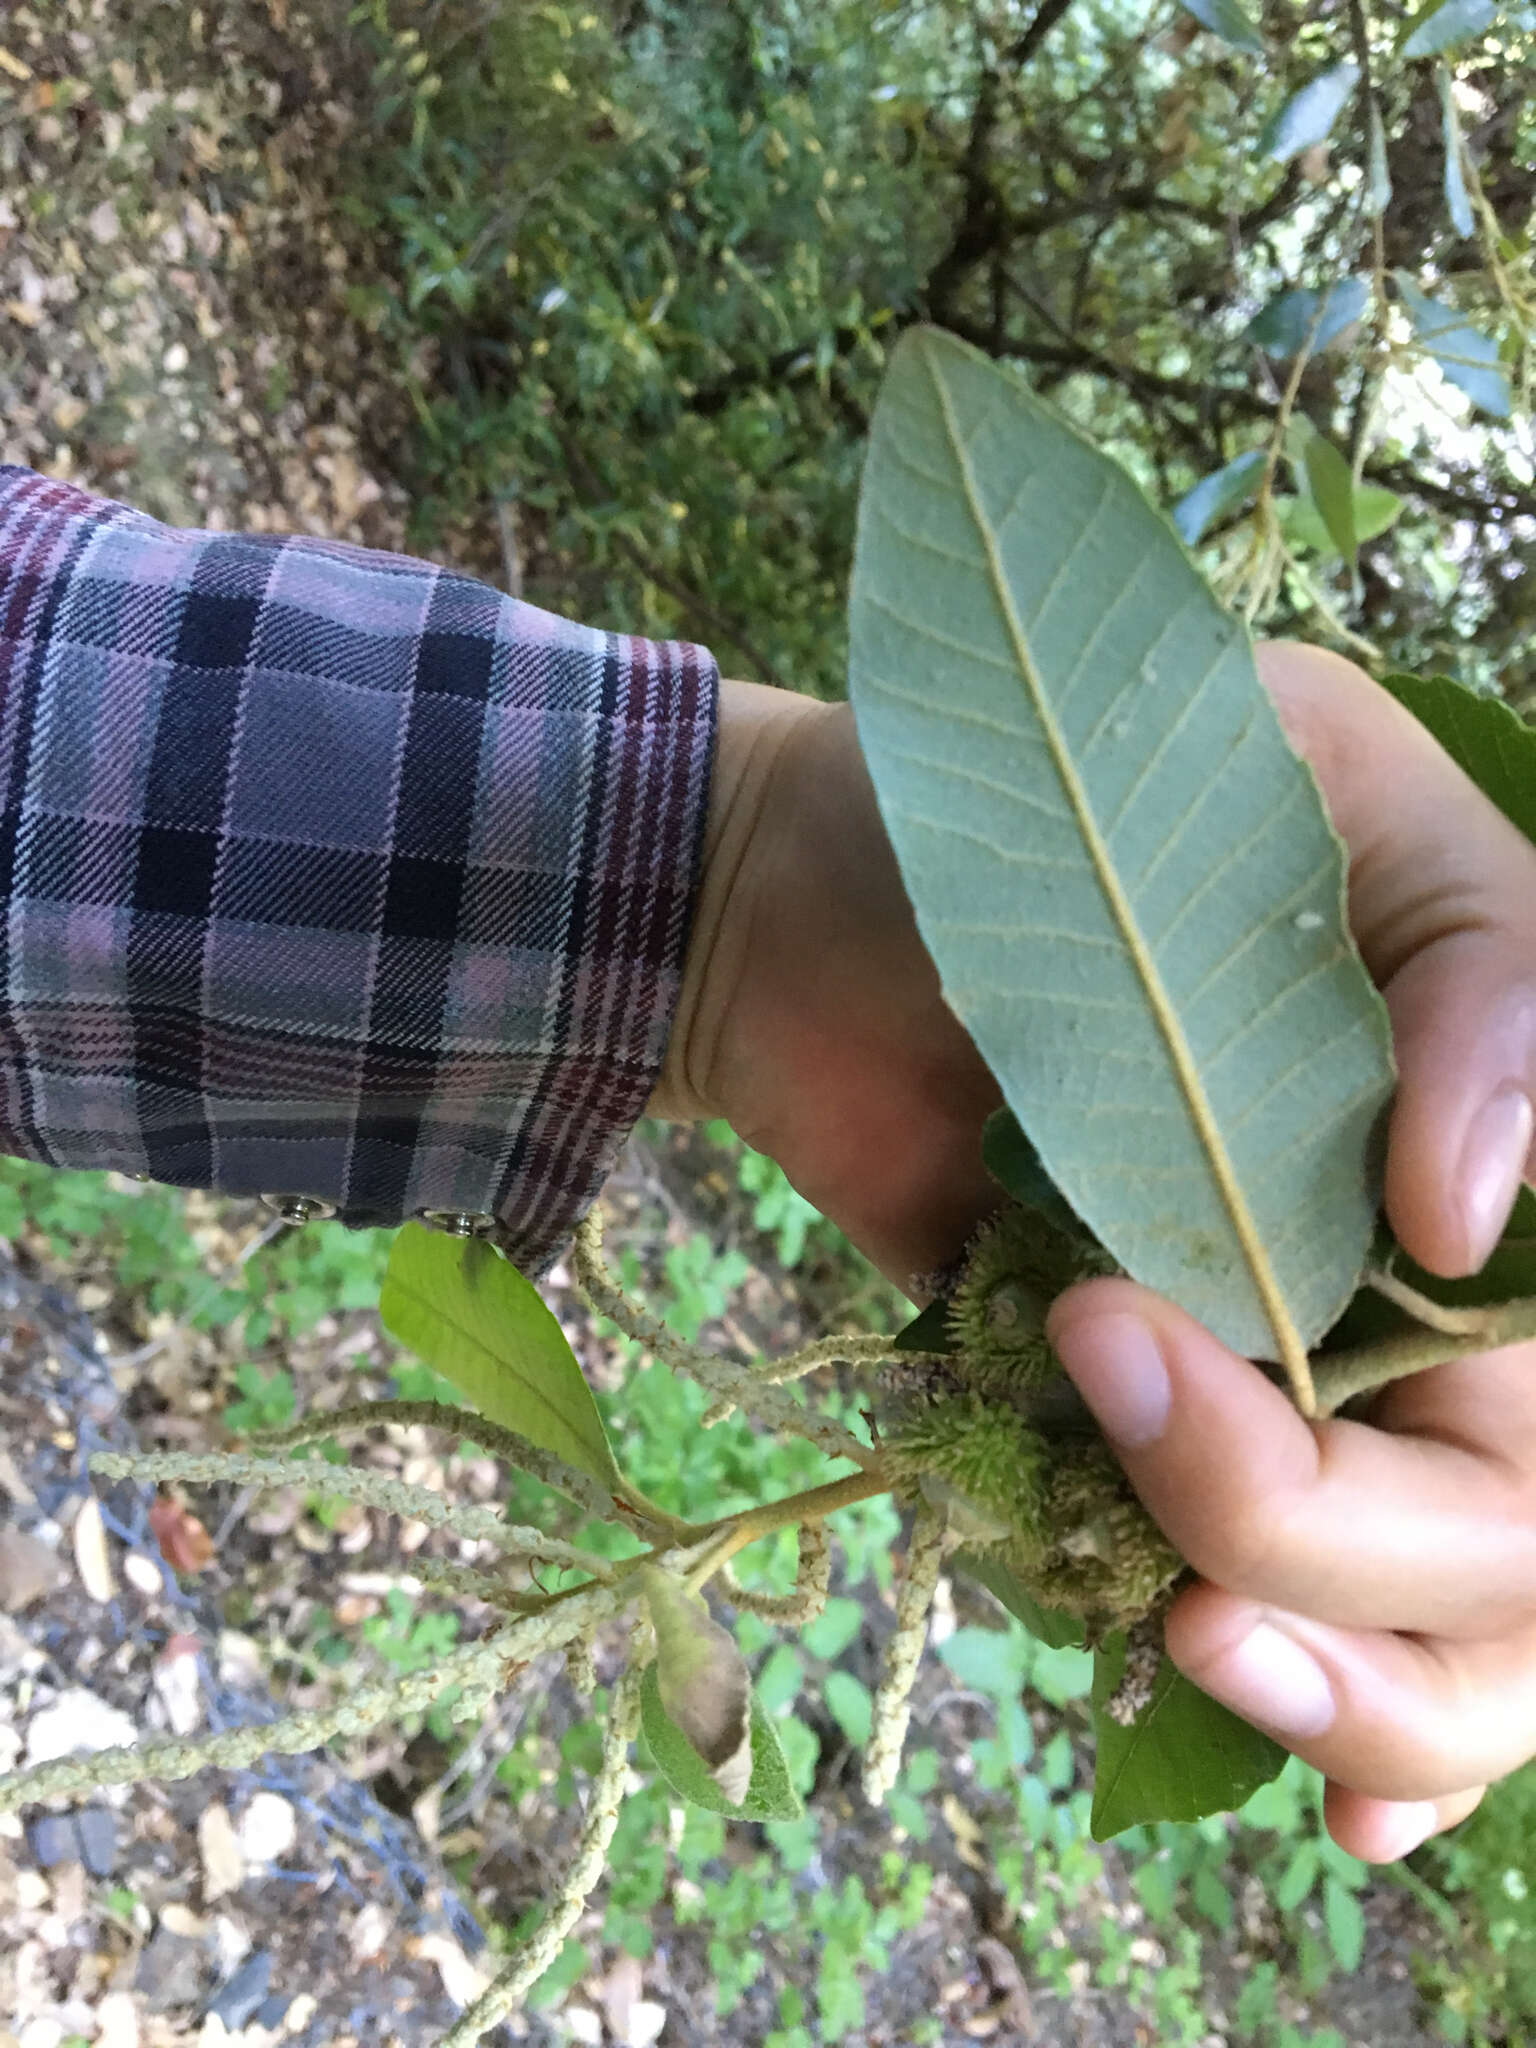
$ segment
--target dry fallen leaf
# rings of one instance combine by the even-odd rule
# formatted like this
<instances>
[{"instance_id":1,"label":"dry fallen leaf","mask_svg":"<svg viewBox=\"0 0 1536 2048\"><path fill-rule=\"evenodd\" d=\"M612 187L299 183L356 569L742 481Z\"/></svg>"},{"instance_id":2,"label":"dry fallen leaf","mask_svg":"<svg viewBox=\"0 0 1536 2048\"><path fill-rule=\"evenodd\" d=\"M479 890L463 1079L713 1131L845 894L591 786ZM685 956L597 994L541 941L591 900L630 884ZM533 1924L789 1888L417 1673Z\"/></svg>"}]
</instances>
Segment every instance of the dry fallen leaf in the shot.
<instances>
[{"instance_id":1,"label":"dry fallen leaf","mask_svg":"<svg viewBox=\"0 0 1536 2048\"><path fill-rule=\"evenodd\" d=\"M197 1830L203 1873L203 1901L207 1905L239 1889L244 1880L245 1861L227 1809L218 1801L203 1809L199 1817Z\"/></svg>"},{"instance_id":2,"label":"dry fallen leaf","mask_svg":"<svg viewBox=\"0 0 1536 2048\"><path fill-rule=\"evenodd\" d=\"M73 1552L81 1581L89 1596L99 1603L108 1603L114 1596L116 1587L108 1553L100 1506L95 1496L88 1496L75 1517L72 1532Z\"/></svg>"},{"instance_id":3,"label":"dry fallen leaf","mask_svg":"<svg viewBox=\"0 0 1536 2048\"><path fill-rule=\"evenodd\" d=\"M170 1496L160 1496L149 1510L148 1520L166 1563L178 1572L199 1573L207 1569L213 1558L214 1546L208 1531L197 1517Z\"/></svg>"}]
</instances>

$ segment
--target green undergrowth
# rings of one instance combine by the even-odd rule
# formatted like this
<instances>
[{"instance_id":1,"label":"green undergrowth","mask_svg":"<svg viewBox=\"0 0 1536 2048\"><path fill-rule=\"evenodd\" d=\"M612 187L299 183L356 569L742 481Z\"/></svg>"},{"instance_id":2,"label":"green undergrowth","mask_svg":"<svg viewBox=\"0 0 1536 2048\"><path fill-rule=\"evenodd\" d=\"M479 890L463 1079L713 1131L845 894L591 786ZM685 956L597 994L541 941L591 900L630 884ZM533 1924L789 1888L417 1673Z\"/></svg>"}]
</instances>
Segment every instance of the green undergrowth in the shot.
<instances>
[{"instance_id":1,"label":"green undergrowth","mask_svg":"<svg viewBox=\"0 0 1536 2048\"><path fill-rule=\"evenodd\" d=\"M600 1943L645 1958L666 1921L706 1927L716 2009L725 2027L764 2017L768 2048L807 2048L861 2037L877 1981L932 1911L935 1877L958 1852L983 1858L1032 1993L1070 1997L1087 1987L1127 2005L1160 2044L1196 2046L1210 2035L1212 1983L1248 1885L1274 1910L1271 1952L1257 1958L1224 2021L1232 2048L1342 2048L1343 2036L1303 2019L1333 1979L1359 1970L1368 1940L1368 1873L1325 1835L1317 1776L1294 1762L1237 1819L1133 1829L1105 1848L1091 1842L1084 1742L1090 1659L1040 1645L1012 1621L1002 1631L966 1622L938 1646L948 1684L966 1705L961 1745L934 1720L915 1734L885 1820L870 1820L853 1869L822 1877L836 1843L841 1793L794 1821L770 1822L744 1857L717 1816L679 1808L658 1776L623 1810ZM210 1332L241 1320L249 1355L235 1367L223 1418L233 1430L283 1424L298 1399L284 1349L330 1314L374 1303L391 1234L316 1229L281 1232L237 1268L210 1272L209 1230L231 1243L249 1239L252 1212L101 1174L71 1173L0 1161L0 1233L112 1288L115 1301ZM1493 2048L1536 2038L1536 1933L1528 1894L1536 1882L1536 1767L1494 1787L1478 1817L1395 1875L1439 1919L1446 1942L1415 1971L1449 2041ZM841 1512L841 1572L821 1617L793 1639L748 1615L736 1622L763 1708L775 1717L798 1791L831 1781L869 1732L871 1663L861 1634L889 1591L899 1523L884 1497ZM738 1417L701 1429L707 1398L691 1380L636 1362L599 1401L624 1469L655 1500L679 1513L703 1499L728 1507L814 1484L823 1462L805 1443L760 1436ZM840 1274L851 1300L867 1277L827 1224L803 1214L780 1172L721 1129L708 1134L729 1189L730 1226L673 1243L644 1271L631 1255L624 1276L654 1311L691 1336L724 1315L750 1264L776 1259L788 1287L813 1269ZM594 1718L560 1730L548 1700L538 1702L496 1775L510 1805L576 1802L599 1737ZM438 1596L395 1591L360 1631L368 1658L405 1675L452 1649L461 1624ZM794 1582L795 1541L788 1531L743 1553L743 1583L783 1591ZM357 1641L322 1610L297 1656L302 1669L340 1667ZM453 1397L426 1366L374 1354L365 1362L405 1399ZM537 1989L549 2006L599 1964L598 1941L571 1941ZM512 1519L536 1519L549 1505L538 1483L512 1472L506 1501ZM450 1758L464 1739L440 1708L423 1725ZM852 1416L858 1397L829 1387L812 1396L832 1413ZM594 1525L579 1539L598 1548L615 1537ZM491 1932L505 1946L521 1931L516 1920ZM818 1959L810 1980L796 1962L808 1949ZM309 1506L325 1521L323 1486Z\"/></svg>"}]
</instances>

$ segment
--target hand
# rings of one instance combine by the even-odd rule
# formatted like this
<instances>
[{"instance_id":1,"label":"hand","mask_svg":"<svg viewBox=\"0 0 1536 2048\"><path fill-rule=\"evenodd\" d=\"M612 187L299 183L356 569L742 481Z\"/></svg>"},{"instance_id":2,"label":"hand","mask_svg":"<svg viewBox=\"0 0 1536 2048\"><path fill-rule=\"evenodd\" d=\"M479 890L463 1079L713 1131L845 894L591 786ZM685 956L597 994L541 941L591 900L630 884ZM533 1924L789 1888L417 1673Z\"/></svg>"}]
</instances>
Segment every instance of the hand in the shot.
<instances>
[{"instance_id":1,"label":"hand","mask_svg":"<svg viewBox=\"0 0 1536 2048\"><path fill-rule=\"evenodd\" d=\"M1340 1844L1363 1857L1389 1858L1472 1810L1483 1784L1536 1751L1536 1346L1443 1367L1387 1390L1365 1422L1304 1423L1270 1381L1169 1305L1123 1281L1077 1288L1056 1306L1051 1334L1154 1514L1206 1581L1181 1597L1168 1622L1168 1650L1189 1676L1318 1765L1329 1778L1327 1820ZM947 1008L912 919L845 711L742 685L727 685L696 933L655 1113L725 1116L901 1284L953 1257L998 1194L980 1167L976 1133L998 1096L988 1072ZM1294 742L1310 760L1349 849L1351 923L1391 1009L1401 1080L1390 1127L1385 1199L1397 1236L1423 1266L1448 1275L1476 1269L1498 1234L1528 1161L1536 1071L1536 854L1405 712L1351 665L1311 649L1264 649L1260 665ZM1319 1663L1305 1726L1285 1726L1277 1680L1239 1695L1245 1644L1261 1619L1271 1626L1252 1649L1287 1656L1297 1685L1308 1653ZM1109 1402L1138 1385L1131 1365L1141 1339L1167 1378L1128 1430Z\"/></svg>"},{"instance_id":2,"label":"hand","mask_svg":"<svg viewBox=\"0 0 1536 2048\"><path fill-rule=\"evenodd\" d=\"M978 1134L1001 1096L969 1038L942 1000L938 975L919 937L855 737L850 710L747 683L724 683L702 877L680 998L651 1114L677 1119L726 1117L745 1140L777 1159L795 1186L903 1287L955 1257L1001 1193L982 1167Z\"/></svg>"},{"instance_id":3,"label":"hand","mask_svg":"<svg viewBox=\"0 0 1536 2048\"><path fill-rule=\"evenodd\" d=\"M1536 1344L1458 1361L1395 1384L1372 1402L1368 1419L1305 1423L1272 1382L1168 1303L1123 1280L1075 1288L1055 1305L1048 1330L1062 1361L1095 1411L1146 1505L1204 1581L1181 1596L1167 1622L1168 1653L1193 1681L1317 1766L1328 1779L1325 1812L1335 1840L1362 1859L1393 1859L1473 1810L1485 1785L1536 1753ZM1389 1131L1385 1202L1398 1239L1423 1266L1447 1276L1477 1270L1493 1245L1530 1160L1536 1069L1536 853L1399 707L1347 663L1304 649L1266 649L1262 667L1293 741L1310 760L1350 852L1350 920L1390 1008L1401 1078Z\"/></svg>"}]
</instances>

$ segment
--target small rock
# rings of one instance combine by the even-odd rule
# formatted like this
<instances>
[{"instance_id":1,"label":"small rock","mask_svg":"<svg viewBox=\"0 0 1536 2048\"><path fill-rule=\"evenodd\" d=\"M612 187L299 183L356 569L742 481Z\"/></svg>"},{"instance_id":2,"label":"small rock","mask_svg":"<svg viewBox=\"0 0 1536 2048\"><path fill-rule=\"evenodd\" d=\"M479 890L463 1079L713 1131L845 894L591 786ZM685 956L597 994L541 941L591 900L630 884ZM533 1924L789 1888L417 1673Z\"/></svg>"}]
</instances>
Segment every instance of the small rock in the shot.
<instances>
[{"instance_id":1,"label":"small rock","mask_svg":"<svg viewBox=\"0 0 1536 2048\"><path fill-rule=\"evenodd\" d=\"M20 1613L48 1595L64 1580L65 1573L54 1551L36 1537L11 1526L0 1529L0 1608L9 1613Z\"/></svg>"},{"instance_id":2,"label":"small rock","mask_svg":"<svg viewBox=\"0 0 1536 2048\"><path fill-rule=\"evenodd\" d=\"M218 1676L222 1684L237 1689L254 1689L264 1683L264 1669L259 1646L250 1636L232 1630L221 1633L218 1640Z\"/></svg>"},{"instance_id":3,"label":"small rock","mask_svg":"<svg viewBox=\"0 0 1536 2048\"><path fill-rule=\"evenodd\" d=\"M139 1551L132 1551L127 1554L123 1561L124 1578L145 1598L154 1598L164 1589L161 1570L150 1557Z\"/></svg>"},{"instance_id":4,"label":"small rock","mask_svg":"<svg viewBox=\"0 0 1536 2048\"><path fill-rule=\"evenodd\" d=\"M178 1934L165 1925L163 1919L140 1956L133 1988L149 2011L158 2012L192 2004L199 1998L203 1971L202 1943Z\"/></svg>"},{"instance_id":5,"label":"small rock","mask_svg":"<svg viewBox=\"0 0 1536 2048\"><path fill-rule=\"evenodd\" d=\"M240 1889L245 1877L245 1859L228 1812L223 1803L215 1802L203 1809L198 1822L198 1836L203 1872L203 1897L206 1905Z\"/></svg>"},{"instance_id":6,"label":"small rock","mask_svg":"<svg viewBox=\"0 0 1536 2048\"><path fill-rule=\"evenodd\" d=\"M375 1901L363 1907L354 1920L348 1934L348 1944L354 1966L370 1960L382 1954L395 1925L393 1916L382 1903Z\"/></svg>"},{"instance_id":7,"label":"small rock","mask_svg":"<svg viewBox=\"0 0 1536 2048\"><path fill-rule=\"evenodd\" d=\"M290 1994L275 1991L265 2000L255 2015L254 2024L265 2031L275 2032L281 2028L293 2002Z\"/></svg>"},{"instance_id":8,"label":"small rock","mask_svg":"<svg viewBox=\"0 0 1536 2048\"><path fill-rule=\"evenodd\" d=\"M603 2024L600 2015L590 2007L575 2005L566 2005L561 2014L562 2023L572 2038L586 2048L599 2048L603 2037Z\"/></svg>"},{"instance_id":9,"label":"small rock","mask_svg":"<svg viewBox=\"0 0 1536 2048\"><path fill-rule=\"evenodd\" d=\"M180 1937L201 1942L208 1930L208 1922L182 1903L174 1901L163 1908L160 1917L160 1924Z\"/></svg>"},{"instance_id":10,"label":"small rock","mask_svg":"<svg viewBox=\"0 0 1536 2048\"><path fill-rule=\"evenodd\" d=\"M109 199L101 202L88 214L86 224L91 234L97 242L104 245L109 244L117 239L122 228L115 204Z\"/></svg>"},{"instance_id":11,"label":"small rock","mask_svg":"<svg viewBox=\"0 0 1536 2048\"><path fill-rule=\"evenodd\" d=\"M140 2037L137 2014L131 1993L124 1991L114 1991L103 1998L96 2010L96 2048L139 2048Z\"/></svg>"},{"instance_id":12,"label":"small rock","mask_svg":"<svg viewBox=\"0 0 1536 2048\"><path fill-rule=\"evenodd\" d=\"M262 1865L278 1860L292 1849L297 1837L297 1819L291 1803L276 1794L264 1791L255 1794L241 1816L237 1826L238 1845L247 1865Z\"/></svg>"},{"instance_id":13,"label":"small rock","mask_svg":"<svg viewBox=\"0 0 1536 2048\"><path fill-rule=\"evenodd\" d=\"M93 1878L110 1877L117 1862L117 1822L104 1806L80 1806L76 1812L45 1812L26 1830L41 1870L53 1870L54 1864L83 1864Z\"/></svg>"},{"instance_id":14,"label":"small rock","mask_svg":"<svg viewBox=\"0 0 1536 2048\"><path fill-rule=\"evenodd\" d=\"M207 2009L209 2017L218 2017L232 2033L242 2031L269 1995L273 1956L269 1950L258 1950L247 1959L223 1987Z\"/></svg>"},{"instance_id":15,"label":"small rock","mask_svg":"<svg viewBox=\"0 0 1536 2048\"><path fill-rule=\"evenodd\" d=\"M51 1911L61 1939L67 1940L69 1932L85 1913L87 1875L78 1860L60 1865L52 1880Z\"/></svg>"},{"instance_id":16,"label":"small rock","mask_svg":"<svg viewBox=\"0 0 1536 2048\"><path fill-rule=\"evenodd\" d=\"M308 2028L318 2009L318 2001L312 1994L302 1993L293 1999L288 2011L286 2023L288 2033L291 2037L301 2035Z\"/></svg>"},{"instance_id":17,"label":"small rock","mask_svg":"<svg viewBox=\"0 0 1536 2048\"><path fill-rule=\"evenodd\" d=\"M227 1913L220 1913L214 1917L212 1929L212 1951L216 1972L221 1979L231 1978L252 1951L253 1943L249 1933Z\"/></svg>"},{"instance_id":18,"label":"small rock","mask_svg":"<svg viewBox=\"0 0 1536 2048\"><path fill-rule=\"evenodd\" d=\"M153 1669L152 1682L156 1694L162 1703L173 1732L183 1739L195 1732L203 1721L203 1707L200 1665L200 1645L195 1637L179 1635L171 1637Z\"/></svg>"},{"instance_id":19,"label":"small rock","mask_svg":"<svg viewBox=\"0 0 1536 2048\"><path fill-rule=\"evenodd\" d=\"M665 2027L668 2016L667 2009L655 2001L638 2000L631 2009L628 2030L625 2040L626 2048L653 2048Z\"/></svg>"},{"instance_id":20,"label":"small rock","mask_svg":"<svg viewBox=\"0 0 1536 2048\"><path fill-rule=\"evenodd\" d=\"M100 1505L93 1494L87 1497L75 1517L72 1532L72 1544L77 1567L84 1589L94 1601L103 1604L112 1601L116 1588L108 1552Z\"/></svg>"},{"instance_id":21,"label":"small rock","mask_svg":"<svg viewBox=\"0 0 1536 2048\"><path fill-rule=\"evenodd\" d=\"M79 1753L94 1753L107 1748L132 1746L136 1739L135 1725L129 1716L84 1688L74 1688L60 1695L53 1704L34 1715L28 1727L27 1763L38 1764Z\"/></svg>"},{"instance_id":22,"label":"small rock","mask_svg":"<svg viewBox=\"0 0 1536 2048\"><path fill-rule=\"evenodd\" d=\"M41 1814L28 1828L28 1837L33 1855L41 1869L48 1870L74 1859L78 1856L73 1814Z\"/></svg>"}]
</instances>

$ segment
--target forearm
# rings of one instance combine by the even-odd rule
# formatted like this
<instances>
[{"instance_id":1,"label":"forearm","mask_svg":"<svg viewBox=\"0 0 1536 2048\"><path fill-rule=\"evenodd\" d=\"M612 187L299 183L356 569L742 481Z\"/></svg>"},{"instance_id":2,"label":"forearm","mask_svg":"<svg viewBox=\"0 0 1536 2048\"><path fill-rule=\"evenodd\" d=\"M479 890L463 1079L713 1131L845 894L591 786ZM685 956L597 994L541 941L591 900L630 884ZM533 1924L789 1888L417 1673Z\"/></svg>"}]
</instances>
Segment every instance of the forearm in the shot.
<instances>
[{"instance_id":1,"label":"forearm","mask_svg":"<svg viewBox=\"0 0 1536 2048\"><path fill-rule=\"evenodd\" d=\"M702 837L715 709L714 665L700 649L626 639L567 623L426 563L312 540L183 533L24 472L0 470L0 643L7 917L0 999L0 1147L62 1165L106 1167L235 1194L275 1192L318 1198L351 1223L392 1223L424 1209L494 1217L505 1244L527 1265L545 1261L591 1196L658 1074L680 978Z\"/></svg>"}]
</instances>

